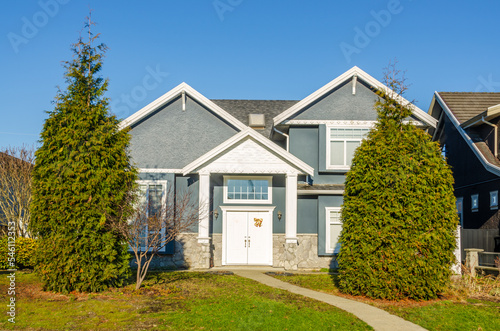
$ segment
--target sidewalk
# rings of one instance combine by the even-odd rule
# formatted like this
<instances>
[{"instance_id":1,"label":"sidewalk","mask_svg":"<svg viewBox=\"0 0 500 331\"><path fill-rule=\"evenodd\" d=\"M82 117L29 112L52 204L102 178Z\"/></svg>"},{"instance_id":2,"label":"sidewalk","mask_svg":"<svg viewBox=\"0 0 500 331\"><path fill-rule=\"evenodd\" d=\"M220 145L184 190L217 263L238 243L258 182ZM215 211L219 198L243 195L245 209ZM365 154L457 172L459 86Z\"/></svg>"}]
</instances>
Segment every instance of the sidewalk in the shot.
<instances>
[{"instance_id":1,"label":"sidewalk","mask_svg":"<svg viewBox=\"0 0 500 331\"><path fill-rule=\"evenodd\" d=\"M425 330L425 329L401 318L390 314L383 310L377 308L370 305L336 296L311 290L293 285L279 280L264 274L264 270L254 269L256 270L234 268L233 269L226 268L236 275L254 280L266 285L284 290L307 297L327 303L350 313L354 315L372 327L376 330L387 330L392 331L405 330Z\"/></svg>"}]
</instances>

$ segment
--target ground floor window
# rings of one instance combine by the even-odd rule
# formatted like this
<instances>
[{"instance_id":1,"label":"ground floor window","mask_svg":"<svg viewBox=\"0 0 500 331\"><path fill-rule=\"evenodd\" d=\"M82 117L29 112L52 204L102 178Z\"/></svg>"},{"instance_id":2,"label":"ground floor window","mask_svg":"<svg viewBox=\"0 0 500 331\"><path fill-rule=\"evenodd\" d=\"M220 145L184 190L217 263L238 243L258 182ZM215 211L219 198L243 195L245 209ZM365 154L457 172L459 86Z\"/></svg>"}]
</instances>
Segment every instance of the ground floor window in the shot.
<instances>
[{"instance_id":1,"label":"ground floor window","mask_svg":"<svg viewBox=\"0 0 500 331\"><path fill-rule=\"evenodd\" d=\"M159 218L163 217L166 200L167 181L150 181L142 180L138 182L140 195L138 203L136 207L138 212L137 216L142 222L142 229L140 237L141 245L142 249L146 249L150 246L148 241L150 237L160 231L161 235L165 236L165 228L157 229L152 229L148 223L148 219L155 218L153 217ZM165 251L165 246L159 250L163 252Z\"/></svg>"},{"instance_id":2,"label":"ground floor window","mask_svg":"<svg viewBox=\"0 0 500 331\"><path fill-rule=\"evenodd\" d=\"M341 211L341 207L326 207L326 253L331 253L338 254L340 250L340 243L339 238L342 228Z\"/></svg>"}]
</instances>

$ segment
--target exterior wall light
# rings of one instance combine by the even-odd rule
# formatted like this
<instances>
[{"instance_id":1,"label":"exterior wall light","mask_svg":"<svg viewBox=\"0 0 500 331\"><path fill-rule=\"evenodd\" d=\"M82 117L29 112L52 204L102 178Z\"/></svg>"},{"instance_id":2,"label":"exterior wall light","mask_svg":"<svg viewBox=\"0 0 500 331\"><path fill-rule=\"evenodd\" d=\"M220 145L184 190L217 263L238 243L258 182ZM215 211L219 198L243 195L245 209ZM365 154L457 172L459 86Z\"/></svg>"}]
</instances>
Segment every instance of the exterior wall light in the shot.
<instances>
[{"instance_id":1,"label":"exterior wall light","mask_svg":"<svg viewBox=\"0 0 500 331\"><path fill-rule=\"evenodd\" d=\"M219 213L218 214L218 209L217 209L213 211L213 216L214 214L215 219L218 219Z\"/></svg>"},{"instance_id":2,"label":"exterior wall light","mask_svg":"<svg viewBox=\"0 0 500 331\"><path fill-rule=\"evenodd\" d=\"M277 214L278 220L281 220L282 216L282 212L280 211L279 210Z\"/></svg>"}]
</instances>

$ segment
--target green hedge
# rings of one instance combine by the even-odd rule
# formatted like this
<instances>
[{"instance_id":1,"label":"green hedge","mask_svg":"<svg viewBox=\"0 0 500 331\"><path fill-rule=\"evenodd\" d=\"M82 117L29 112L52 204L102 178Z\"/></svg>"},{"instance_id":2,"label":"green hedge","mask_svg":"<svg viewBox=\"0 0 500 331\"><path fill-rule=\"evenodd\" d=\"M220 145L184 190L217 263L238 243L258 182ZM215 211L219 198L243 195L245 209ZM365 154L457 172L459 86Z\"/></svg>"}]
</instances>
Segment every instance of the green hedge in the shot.
<instances>
[{"instance_id":1,"label":"green hedge","mask_svg":"<svg viewBox=\"0 0 500 331\"><path fill-rule=\"evenodd\" d=\"M36 251L37 243L35 239L21 237L17 237L15 241L15 261L16 265L15 268L21 269L26 268L34 268L34 256ZM5 236L0 238L0 269L9 269L14 268L11 266L9 266L9 258L12 258L13 253L9 251L8 238L9 237ZM9 256L9 252L11 253Z\"/></svg>"}]
</instances>

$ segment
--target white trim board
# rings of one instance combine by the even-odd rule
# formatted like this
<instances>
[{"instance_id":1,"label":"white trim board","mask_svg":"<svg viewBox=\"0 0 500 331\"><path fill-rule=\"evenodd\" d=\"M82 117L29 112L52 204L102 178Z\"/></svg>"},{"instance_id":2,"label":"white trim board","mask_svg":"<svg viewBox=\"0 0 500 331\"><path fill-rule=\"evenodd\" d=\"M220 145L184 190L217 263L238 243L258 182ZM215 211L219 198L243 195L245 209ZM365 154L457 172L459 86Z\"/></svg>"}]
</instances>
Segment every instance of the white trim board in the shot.
<instances>
[{"instance_id":1,"label":"white trim board","mask_svg":"<svg viewBox=\"0 0 500 331\"><path fill-rule=\"evenodd\" d=\"M461 126L458 120L451 111L446 104L437 91L433 93L435 97L441 107L446 113L462 137L467 143L474 153L478 158L485 168L488 171L500 177L500 167L494 165L488 162L484 156L475 145L472 140L467 133Z\"/></svg>"},{"instance_id":2,"label":"white trim board","mask_svg":"<svg viewBox=\"0 0 500 331\"><path fill-rule=\"evenodd\" d=\"M152 102L119 123L119 131L139 121L151 113L157 110L167 103L180 95L184 96L187 94L194 99L211 110L239 130L243 130L248 127L220 107L184 82L183 82Z\"/></svg>"},{"instance_id":3,"label":"white trim board","mask_svg":"<svg viewBox=\"0 0 500 331\"><path fill-rule=\"evenodd\" d=\"M282 113L273 118L274 127L284 122L297 113L334 89L345 81L355 77L364 81L374 87L386 91L390 91L389 88L356 66L347 71L330 82L297 103ZM430 115L411 103L401 96L396 94L396 100L405 105L408 105L412 108L414 116L430 126L436 127L437 121Z\"/></svg>"}]
</instances>

